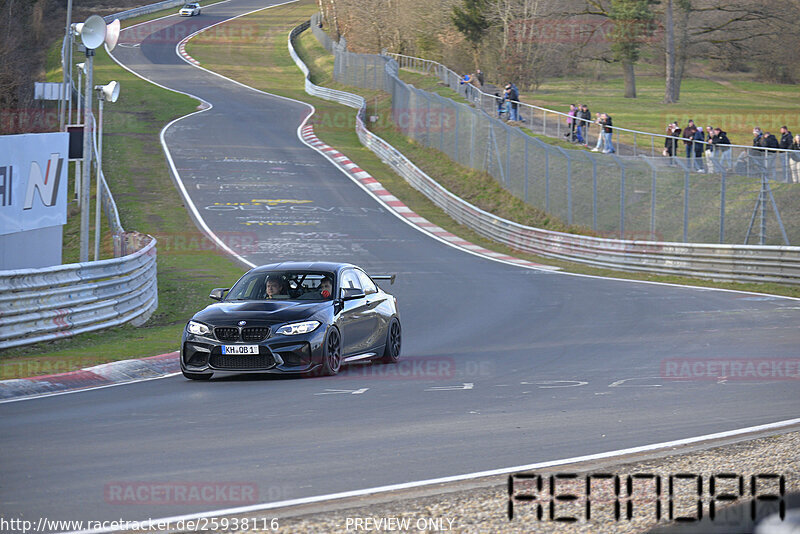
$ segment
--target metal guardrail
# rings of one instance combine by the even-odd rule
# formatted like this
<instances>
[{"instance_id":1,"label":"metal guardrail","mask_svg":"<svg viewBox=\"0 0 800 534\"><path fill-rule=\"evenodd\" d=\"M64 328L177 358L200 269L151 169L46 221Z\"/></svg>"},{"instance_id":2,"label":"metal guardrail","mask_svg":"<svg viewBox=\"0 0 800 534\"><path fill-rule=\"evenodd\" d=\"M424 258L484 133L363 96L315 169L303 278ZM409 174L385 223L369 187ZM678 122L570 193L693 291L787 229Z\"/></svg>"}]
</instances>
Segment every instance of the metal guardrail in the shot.
<instances>
[{"instance_id":1,"label":"metal guardrail","mask_svg":"<svg viewBox=\"0 0 800 534\"><path fill-rule=\"evenodd\" d=\"M290 54L306 77L305 90L313 96L329 99L357 109L356 128L360 141L405 179L451 217L485 237L524 252L597 266L621 270L690 276L719 280L800 284L800 247L777 246L714 245L608 239L557 232L528 227L493 215L463 200L446 189L421 170L390 144L367 129L364 122L366 102L361 96L313 85L308 78L308 70L293 48L293 39L310 26L307 22L292 30L288 42ZM394 68L387 63L387 69Z\"/></svg>"},{"instance_id":2,"label":"metal guardrail","mask_svg":"<svg viewBox=\"0 0 800 534\"><path fill-rule=\"evenodd\" d=\"M137 326L143 324L157 307L156 256L156 240L150 236L128 234L127 238L136 237L145 246L127 256L94 262L70 264L41 269L26 269L0 272L0 349L32 344L43 341L69 337L82 333L120 325L129 322Z\"/></svg>"}]
</instances>

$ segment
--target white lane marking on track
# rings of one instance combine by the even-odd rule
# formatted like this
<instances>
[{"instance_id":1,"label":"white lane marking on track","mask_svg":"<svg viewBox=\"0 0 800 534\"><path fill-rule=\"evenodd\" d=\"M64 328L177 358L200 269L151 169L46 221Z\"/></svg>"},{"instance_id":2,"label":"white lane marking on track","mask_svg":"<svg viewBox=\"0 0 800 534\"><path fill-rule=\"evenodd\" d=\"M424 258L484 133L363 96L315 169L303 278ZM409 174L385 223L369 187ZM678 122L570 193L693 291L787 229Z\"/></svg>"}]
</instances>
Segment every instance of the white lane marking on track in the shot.
<instances>
[{"instance_id":1,"label":"white lane marking on track","mask_svg":"<svg viewBox=\"0 0 800 534\"><path fill-rule=\"evenodd\" d=\"M567 464L599 460L621 456L678 447L706 441L729 438L757 432L765 432L800 425L800 418L796 418L767 424L676 440L570 458L554 460L517 466L425 480L381 486L358 490L347 491L329 494L239 507L186 515L154 519L150 520L159 523L176 523L180 521L248 513L349 498L449 483L544 469ZM98 533L114 532L117 530L108 528L73 532L67 534L86 533Z\"/></svg>"},{"instance_id":2,"label":"white lane marking on track","mask_svg":"<svg viewBox=\"0 0 800 534\"><path fill-rule=\"evenodd\" d=\"M76 393L80 393L90 391L144 382L177 376L181 374L180 372L176 372L160 376L144 378L102 385L64 391L40 394L9 399L0 400L0 404L18 402Z\"/></svg>"},{"instance_id":3,"label":"white lane marking on track","mask_svg":"<svg viewBox=\"0 0 800 534\"><path fill-rule=\"evenodd\" d=\"M569 380L546 380L548 381L526 382L520 382L521 385L537 385L541 389L562 388L577 387L589 384L585 381Z\"/></svg>"},{"instance_id":4,"label":"white lane marking on track","mask_svg":"<svg viewBox=\"0 0 800 534\"><path fill-rule=\"evenodd\" d=\"M662 387L662 384L624 384L627 382L637 380L663 380L663 377L638 377L623 379L611 383L608 387Z\"/></svg>"},{"instance_id":5,"label":"white lane marking on track","mask_svg":"<svg viewBox=\"0 0 800 534\"><path fill-rule=\"evenodd\" d=\"M442 391L465 390L472 390L474 387L474 383L464 383L460 385L446 386L437 386L426 389L425 391Z\"/></svg>"},{"instance_id":6,"label":"white lane marking on track","mask_svg":"<svg viewBox=\"0 0 800 534\"><path fill-rule=\"evenodd\" d=\"M313 395L322 395L345 394L350 394L354 395L363 394L371 388L362 388L355 390L345 390L331 389L327 389L323 392L316 393Z\"/></svg>"}]
</instances>

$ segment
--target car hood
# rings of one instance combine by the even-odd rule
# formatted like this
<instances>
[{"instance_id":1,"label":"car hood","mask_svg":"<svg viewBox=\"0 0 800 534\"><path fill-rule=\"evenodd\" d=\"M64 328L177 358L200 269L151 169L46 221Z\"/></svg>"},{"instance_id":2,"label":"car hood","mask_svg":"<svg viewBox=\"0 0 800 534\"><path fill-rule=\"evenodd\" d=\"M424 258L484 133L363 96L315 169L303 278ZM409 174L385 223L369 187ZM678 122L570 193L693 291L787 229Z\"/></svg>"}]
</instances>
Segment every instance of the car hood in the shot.
<instances>
[{"instance_id":1,"label":"car hood","mask_svg":"<svg viewBox=\"0 0 800 534\"><path fill-rule=\"evenodd\" d=\"M234 325L241 320L252 321L256 324L274 324L307 319L319 311L332 305L331 301L313 303L292 301L244 301L240 302L224 302L213 304L195 314L192 319L212 325L222 325L227 324Z\"/></svg>"}]
</instances>

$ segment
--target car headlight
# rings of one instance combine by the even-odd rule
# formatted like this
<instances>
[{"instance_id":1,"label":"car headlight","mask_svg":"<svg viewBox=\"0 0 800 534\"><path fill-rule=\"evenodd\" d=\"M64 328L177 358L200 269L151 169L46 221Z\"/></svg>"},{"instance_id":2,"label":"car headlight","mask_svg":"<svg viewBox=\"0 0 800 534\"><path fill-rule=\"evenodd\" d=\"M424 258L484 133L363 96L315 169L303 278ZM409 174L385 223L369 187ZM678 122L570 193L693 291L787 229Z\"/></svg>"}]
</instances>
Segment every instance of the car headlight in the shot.
<instances>
[{"instance_id":1,"label":"car headlight","mask_svg":"<svg viewBox=\"0 0 800 534\"><path fill-rule=\"evenodd\" d=\"M316 329L321 323L318 321L306 321L304 322L288 324L281 327L276 331L276 334L283 335L293 335L309 333Z\"/></svg>"},{"instance_id":2,"label":"car headlight","mask_svg":"<svg viewBox=\"0 0 800 534\"><path fill-rule=\"evenodd\" d=\"M190 321L187 325L187 332L197 335L207 335L211 333L210 329L207 325L194 321Z\"/></svg>"}]
</instances>

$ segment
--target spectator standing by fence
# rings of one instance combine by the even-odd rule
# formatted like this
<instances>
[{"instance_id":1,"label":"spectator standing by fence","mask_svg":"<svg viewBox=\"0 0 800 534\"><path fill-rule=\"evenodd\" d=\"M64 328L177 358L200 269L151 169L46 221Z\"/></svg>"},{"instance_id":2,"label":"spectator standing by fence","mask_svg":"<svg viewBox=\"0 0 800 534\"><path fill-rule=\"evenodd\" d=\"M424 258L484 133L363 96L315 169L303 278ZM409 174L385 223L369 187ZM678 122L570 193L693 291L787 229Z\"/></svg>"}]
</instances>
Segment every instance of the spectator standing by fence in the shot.
<instances>
[{"instance_id":1,"label":"spectator standing by fence","mask_svg":"<svg viewBox=\"0 0 800 534\"><path fill-rule=\"evenodd\" d=\"M665 146L663 154L666 157L672 157L676 155L677 151L677 145L678 141L675 137L681 137L681 129L676 121L667 126L666 133L667 137L665 139L664 146Z\"/></svg>"},{"instance_id":2,"label":"spectator standing by fence","mask_svg":"<svg viewBox=\"0 0 800 534\"><path fill-rule=\"evenodd\" d=\"M718 127L713 129L714 135L711 141L713 148L713 157L717 168L717 172L730 168L732 164L732 154L731 143L725 131Z\"/></svg>"},{"instance_id":3,"label":"spectator standing by fence","mask_svg":"<svg viewBox=\"0 0 800 534\"><path fill-rule=\"evenodd\" d=\"M709 172L717 172L715 163L713 159L713 154L714 150L713 139L715 135L715 131L713 127L707 126L705 130L706 134L706 138L705 139L707 144L703 145L704 159L705 168Z\"/></svg>"},{"instance_id":4,"label":"spectator standing by fence","mask_svg":"<svg viewBox=\"0 0 800 534\"><path fill-rule=\"evenodd\" d=\"M613 125L611 116L605 113L601 114L601 121L603 136L603 142L604 146L603 153L606 154L614 153L615 151L613 144L613 131L612 127Z\"/></svg>"},{"instance_id":5,"label":"spectator standing by fence","mask_svg":"<svg viewBox=\"0 0 800 534\"><path fill-rule=\"evenodd\" d=\"M470 74L464 74L461 80L459 81L460 85L464 85L465 89L465 97L471 104L473 101L473 90L474 76Z\"/></svg>"},{"instance_id":6,"label":"spectator standing by fence","mask_svg":"<svg viewBox=\"0 0 800 534\"><path fill-rule=\"evenodd\" d=\"M779 148L789 150L793 143L793 137L791 131L787 130L789 129L785 125L780 128L781 136L779 143Z\"/></svg>"},{"instance_id":7,"label":"spectator standing by fence","mask_svg":"<svg viewBox=\"0 0 800 534\"><path fill-rule=\"evenodd\" d=\"M592 149L593 152L598 152L603 148L604 134L603 136L602 114L597 112L595 122L599 127L598 139L595 148Z\"/></svg>"},{"instance_id":8,"label":"spectator standing by fence","mask_svg":"<svg viewBox=\"0 0 800 534\"><path fill-rule=\"evenodd\" d=\"M703 164L704 146L705 136L702 126L695 129L692 140L692 145L694 153L694 169L698 172L702 173L706 172Z\"/></svg>"},{"instance_id":9,"label":"spectator standing by fence","mask_svg":"<svg viewBox=\"0 0 800 534\"><path fill-rule=\"evenodd\" d=\"M568 132L564 134L566 138L567 136L571 142L575 142L575 134L576 124L577 108L574 104L570 104L570 109L567 115L567 120Z\"/></svg>"},{"instance_id":10,"label":"spectator standing by fence","mask_svg":"<svg viewBox=\"0 0 800 534\"><path fill-rule=\"evenodd\" d=\"M515 121L519 121L518 107L519 103L519 92L516 86L512 83L508 83L505 87L505 98L510 102L509 120Z\"/></svg>"},{"instance_id":11,"label":"spectator standing by fence","mask_svg":"<svg viewBox=\"0 0 800 534\"><path fill-rule=\"evenodd\" d=\"M485 79L484 74L481 69L477 69L476 74L475 76L480 88L482 89L484 87L485 83Z\"/></svg>"},{"instance_id":12,"label":"spectator standing by fence","mask_svg":"<svg viewBox=\"0 0 800 534\"><path fill-rule=\"evenodd\" d=\"M591 122L592 116L587 104L581 104L578 112L577 141L585 147L588 147L588 128Z\"/></svg>"},{"instance_id":13,"label":"spectator standing by fence","mask_svg":"<svg viewBox=\"0 0 800 534\"><path fill-rule=\"evenodd\" d=\"M684 142L686 153L686 158L691 159L693 155L693 143L694 135L697 129L695 125L693 120L689 119L687 126L683 130L682 136L684 140Z\"/></svg>"},{"instance_id":14,"label":"spectator standing by fence","mask_svg":"<svg viewBox=\"0 0 800 534\"><path fill-rule=\"evenodd\" d=\"M791 183L800 183L800 135L796 135L793 140L791 149L799 152L794 152L789 155L789 164L791 173L790 176Z\"/></svg>"}]
</instances>

